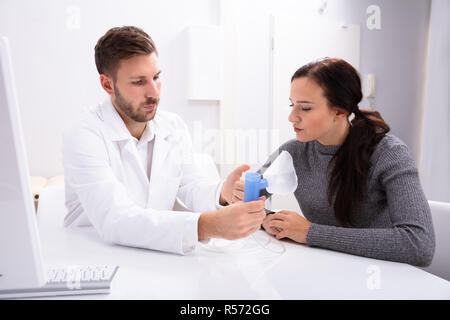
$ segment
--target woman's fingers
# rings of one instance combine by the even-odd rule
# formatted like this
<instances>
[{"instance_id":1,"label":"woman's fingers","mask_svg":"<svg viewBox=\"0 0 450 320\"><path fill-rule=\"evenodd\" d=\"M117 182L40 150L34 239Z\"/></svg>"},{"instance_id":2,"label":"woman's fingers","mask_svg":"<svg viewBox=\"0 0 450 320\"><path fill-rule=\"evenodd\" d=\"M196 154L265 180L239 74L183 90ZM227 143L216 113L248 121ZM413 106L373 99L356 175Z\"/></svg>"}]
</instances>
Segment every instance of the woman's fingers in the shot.
<instances>
[{"instance_id":1,"label":"woman's fingers","mask_svg":"<svg viewBox=\"0 0 450 320\"><path fill-rule=\"evenodd\" d=\"M271 219L269 223L269 226L273 228L277 228L283 230L284 230L286 226L285 227L285 222L283 220L275 219Z\"/></svg>"},{"instance_id":2,"label":"woman's fingers","mask_svg":"<svg viewBox=\"0 0 450 320\"><path fill-rule=\"evenodd\" d=\"M289 215L289 211L282 210L277 212L274 214L280 217Z\"/></svg>"},{"instance_id":3,"label":"woman's fingers","mask_svg":"<svg viewBox=\"0 0 450 320\"><path fill-rule=\"evenodd\" d=\"M278 240L288 237L287 231L283 230L282 231L278 233L275 235Z\"/></svg>"}]
</instances>

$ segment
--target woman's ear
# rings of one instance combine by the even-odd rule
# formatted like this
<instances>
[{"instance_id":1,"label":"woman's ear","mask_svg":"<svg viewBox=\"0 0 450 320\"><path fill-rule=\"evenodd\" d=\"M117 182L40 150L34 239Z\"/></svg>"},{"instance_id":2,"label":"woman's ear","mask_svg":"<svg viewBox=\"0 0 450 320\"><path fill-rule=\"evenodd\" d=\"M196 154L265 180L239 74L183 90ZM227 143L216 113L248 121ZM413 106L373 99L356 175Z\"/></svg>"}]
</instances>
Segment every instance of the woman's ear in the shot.
<instances>
[{"instance_id":1,"label":"woman's ear","mask_svg":"<svg viewBox=\"0 0 450 320\"><path fill-rule=\"evenodd\" d=\"M336 120L341 119L347 118L349 114L350 113L346 110L342 108L338 107L333 107L332 110L333 113L336 119Z\"/></svg>"}]
</instances>

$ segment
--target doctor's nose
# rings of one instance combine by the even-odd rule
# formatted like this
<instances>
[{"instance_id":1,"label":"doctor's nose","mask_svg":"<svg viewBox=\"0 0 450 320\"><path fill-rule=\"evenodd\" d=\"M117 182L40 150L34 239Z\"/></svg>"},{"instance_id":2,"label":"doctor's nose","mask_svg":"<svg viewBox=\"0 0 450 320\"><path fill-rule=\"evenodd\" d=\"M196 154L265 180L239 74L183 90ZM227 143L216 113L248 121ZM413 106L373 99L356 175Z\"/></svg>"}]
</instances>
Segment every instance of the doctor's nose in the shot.
<instances>
[{"instance_id":1,"label":"doctor's nose","mask_svg":"<svg viewBox=\"0 0 450 320\"><path fill-rule=\"evenodd\" d=\"M146 88L145 95L146 98L155 98L159 97L160 89L160 84L154 81L151 81Z\"/></svg>"}]
</instances>

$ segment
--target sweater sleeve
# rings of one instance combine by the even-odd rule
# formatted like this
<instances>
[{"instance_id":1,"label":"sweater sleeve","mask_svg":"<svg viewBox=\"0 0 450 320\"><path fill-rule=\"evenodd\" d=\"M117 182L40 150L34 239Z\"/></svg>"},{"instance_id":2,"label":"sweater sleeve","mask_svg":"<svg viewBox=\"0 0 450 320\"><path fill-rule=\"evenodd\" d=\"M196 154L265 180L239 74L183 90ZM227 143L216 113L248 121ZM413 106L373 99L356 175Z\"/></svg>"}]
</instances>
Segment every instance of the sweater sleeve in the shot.
<instances>
[{"instance_id":1,"label":"sweater sleeve","mask_svg":"<svg viewBox=\"0 0 450 320\"><path fill-rule=\"evenodd\" d=\"M321 225L313 223L310 228L307 235L307 245L316 246L361 256L406 263L418 266L427 266L431 264L435 248L435 239L430 210L428 203L421 186L416 166L405 145L396 145L381 154L375 164L372 178L378 180L385 192L389 216L392 224L391 228L372 229L368 228L349 228Z\"/></svg>"}]
</instances>

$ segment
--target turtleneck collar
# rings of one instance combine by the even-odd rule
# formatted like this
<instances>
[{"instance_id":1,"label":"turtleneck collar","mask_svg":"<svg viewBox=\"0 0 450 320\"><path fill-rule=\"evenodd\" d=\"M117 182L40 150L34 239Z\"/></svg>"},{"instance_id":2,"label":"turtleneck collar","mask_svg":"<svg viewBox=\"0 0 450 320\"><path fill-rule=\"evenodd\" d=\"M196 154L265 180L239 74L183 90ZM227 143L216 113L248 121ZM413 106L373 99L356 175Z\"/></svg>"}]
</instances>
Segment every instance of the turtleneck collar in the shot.
<instances>
[{"instance_id":1,"label":"turtleneck collar","mask_svg":"<svg viewBox=\"0 0 450 320\"><path fill-rule=\"evenodd\" d=\"M317 140L314 140L314 145L318 152L322 154L329 155L333 155L338 151L341 146L339 145L335 145L329 146L320 144Z\"/></svg>"}]
</instances>

